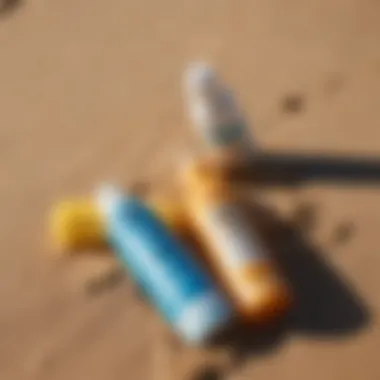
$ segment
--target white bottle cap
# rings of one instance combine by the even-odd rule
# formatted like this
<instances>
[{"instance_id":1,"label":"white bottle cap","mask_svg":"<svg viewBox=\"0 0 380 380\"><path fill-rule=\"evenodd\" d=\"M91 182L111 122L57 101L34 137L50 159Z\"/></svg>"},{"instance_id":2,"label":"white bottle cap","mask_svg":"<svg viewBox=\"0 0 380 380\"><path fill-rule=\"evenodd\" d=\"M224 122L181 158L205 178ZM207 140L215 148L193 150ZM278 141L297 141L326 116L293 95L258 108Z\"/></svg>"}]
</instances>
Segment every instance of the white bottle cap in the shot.
<instances>
[{"instance_id":1,"label":"white bottle cap","mask_svg":"<svg viewBox=\"0 0 380 380\"><path fill-rule=\"evenodd\" d=\"M211 92L215 91L218 86L218 77L216 73L213 68L209 65L205 63L199 62L194 62L189 65L185 71L184 78L185 84L185 90L189 96L207 96Z\"/></svg>"},{"instance_id":2,"label":"white bottle cap","mask_svg":"<svg viewBox=\"0 0 380 380\"><path fill-rule=\"evenodd\" d=\"M108 214L112 212L114 208L118 206L120 203L127 195L122 192L117 186L108 183L104 183L97 189L95 195L95 199L100 211L104 214Z\"/></svg>"}]
</instances>

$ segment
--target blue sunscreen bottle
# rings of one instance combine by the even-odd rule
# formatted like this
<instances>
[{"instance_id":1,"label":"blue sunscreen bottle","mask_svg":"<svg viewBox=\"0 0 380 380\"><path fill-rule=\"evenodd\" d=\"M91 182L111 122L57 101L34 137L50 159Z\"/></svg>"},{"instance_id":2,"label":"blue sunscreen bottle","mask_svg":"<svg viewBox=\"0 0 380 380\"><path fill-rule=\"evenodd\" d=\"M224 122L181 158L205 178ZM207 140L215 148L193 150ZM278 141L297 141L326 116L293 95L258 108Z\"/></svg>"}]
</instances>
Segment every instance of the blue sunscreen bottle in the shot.
<instances>
[{"instance_id":1,"label":"blue sunscreen bottle","mask_svg":"<svg viewBox=\"0 0 380 380\"><path fill-rule=\"evenodd\" d=\"M100 209L105 218L106 229L109 240L117 255L133 279L143 290L174 330L187 343L196 345L201 344L224 327L232 317L233 313L232 307L210 277L206 270L196 260L191 253L167 228L142 200L133 195L125 194L111 185L105 185L100 188L96 198Z\"/></svg>"}]
</instances>

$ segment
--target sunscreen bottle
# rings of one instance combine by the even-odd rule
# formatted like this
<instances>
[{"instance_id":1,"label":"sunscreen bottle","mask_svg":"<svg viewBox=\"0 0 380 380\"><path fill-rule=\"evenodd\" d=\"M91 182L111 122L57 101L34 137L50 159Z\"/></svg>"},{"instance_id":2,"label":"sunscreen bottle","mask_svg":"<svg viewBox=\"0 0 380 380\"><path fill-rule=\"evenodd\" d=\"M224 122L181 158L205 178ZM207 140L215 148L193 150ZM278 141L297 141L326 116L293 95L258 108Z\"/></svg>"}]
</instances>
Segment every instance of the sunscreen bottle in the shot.
<instances>
[{"instance_id":1,"label":"sunscreen bottle","mask_svg":"<svg viewBox=\"0 0 380 380\"><path fill-rule=\"evenodd\" d=\"M208 255L208 261L218 277L224 285L241 316L248 321L259 322L264 322L281 315L289 308L291 299L289 287L270 258L262 244L259 237L253 229L247 216L241 204L235 195L229 184L221 179L200 162L192 161L182 173L183 199L189 218L194 230L199 234L205 246L204 254Z\"/></svg>"},{"instance_id":2,"label":"sunscreen bottle","mask_svg":"<svg viewBox=\"0 0 380 380\"><path fill-rule=\"evenodd\" d=\"M134 195L124 194L118 189L109 185L101 186L96 199L99 209L104 219L108 240L115 251L117 256L124 265L132 279L139 284L143 291L171 326L187 343L197 345L204 343L215 334L222 330L232 317L233 309L213 281L205 269L199 264L190 250L173 234L169 230L145 202Z\"/></svg>"}]
</instances>

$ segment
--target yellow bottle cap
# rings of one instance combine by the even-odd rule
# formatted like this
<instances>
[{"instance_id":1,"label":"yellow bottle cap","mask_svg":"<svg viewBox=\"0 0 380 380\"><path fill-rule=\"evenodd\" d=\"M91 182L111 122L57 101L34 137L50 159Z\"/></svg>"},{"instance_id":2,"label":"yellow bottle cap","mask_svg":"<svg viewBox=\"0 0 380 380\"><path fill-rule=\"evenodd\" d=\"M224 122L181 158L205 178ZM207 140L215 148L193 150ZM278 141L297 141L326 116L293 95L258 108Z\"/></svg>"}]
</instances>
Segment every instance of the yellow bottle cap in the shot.
<instances>
[{"instance_id":1,"label":"yellow bottle cap","mask_svg":"<svg viewBox=\"0 0 380 380\"><path fill-rule=\"evenodd\" d=\"M75 199L61 202L54 206L51 213L49 223L51 238L54 246L59 249L64 251L71 250L69 251L79 250L87 248L99 248L105 246L106 242L106 235L102 217L94 201L90 199Z\"/></svg>"}]
</instances>

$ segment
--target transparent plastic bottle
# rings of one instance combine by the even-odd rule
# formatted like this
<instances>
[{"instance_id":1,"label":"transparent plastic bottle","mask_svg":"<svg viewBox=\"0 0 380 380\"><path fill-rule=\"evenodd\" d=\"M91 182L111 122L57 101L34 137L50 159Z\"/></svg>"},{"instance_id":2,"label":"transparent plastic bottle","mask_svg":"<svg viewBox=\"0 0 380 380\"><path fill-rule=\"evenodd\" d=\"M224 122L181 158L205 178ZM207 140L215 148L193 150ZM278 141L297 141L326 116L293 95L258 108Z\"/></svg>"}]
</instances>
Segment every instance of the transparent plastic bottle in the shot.
<instances>
[{"instance_id":1,"label":"transparent plastic bottle","mask_svg":"<svg viewBox=\"0 0 380 380\"><path fill-rule=\"evenodd\" d=\"M231 90L223 83L221 79L211 66L201 63L192 63L186 70L184 76L184 86L185 100L189 116L198 135L207 148L218 150L226 150L241 154L252 154L255 150L254 143L251 132Z\"/></svg>"}]
</instances>

